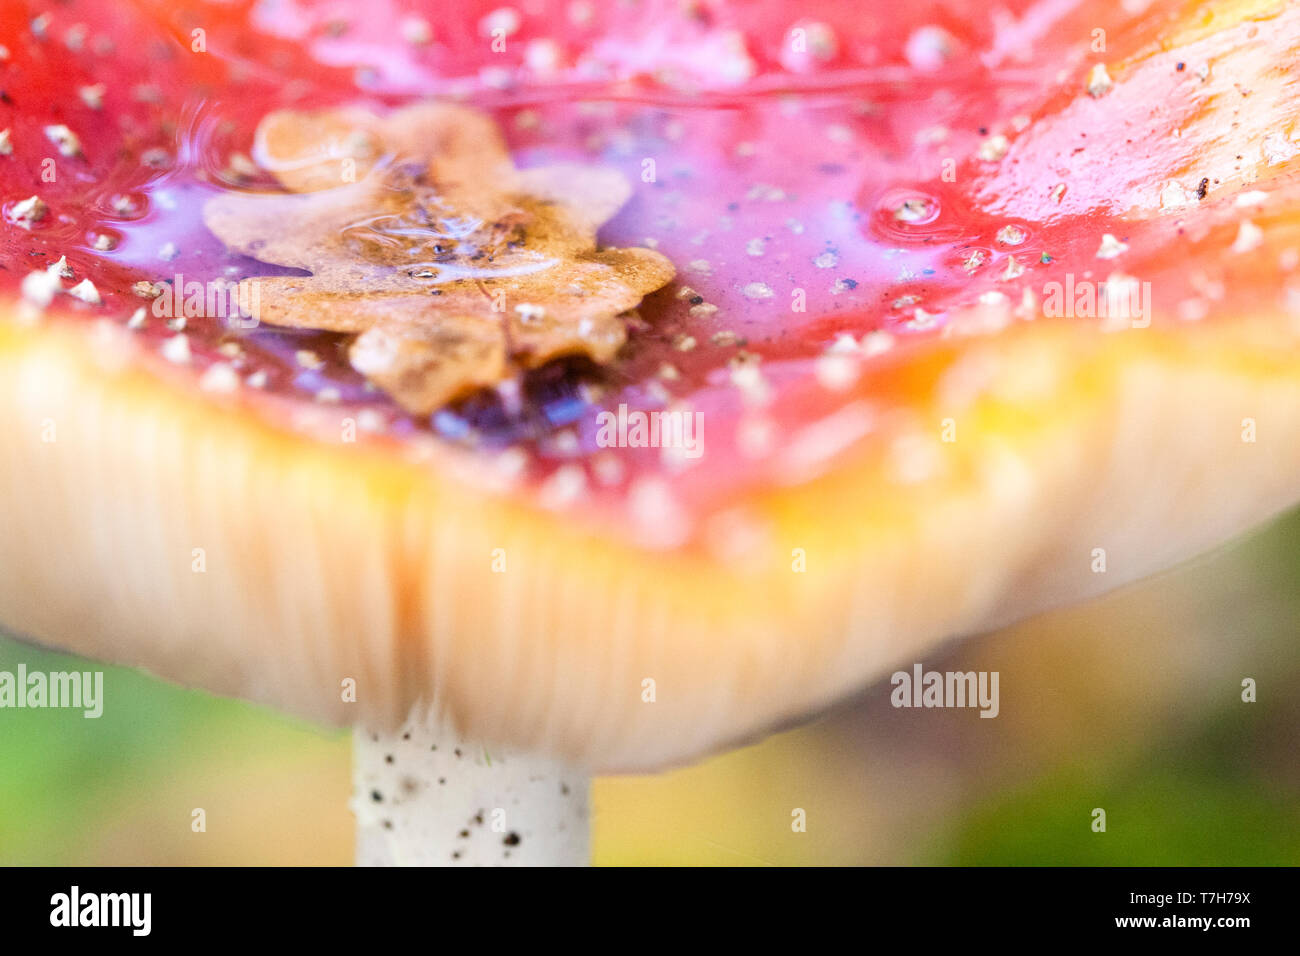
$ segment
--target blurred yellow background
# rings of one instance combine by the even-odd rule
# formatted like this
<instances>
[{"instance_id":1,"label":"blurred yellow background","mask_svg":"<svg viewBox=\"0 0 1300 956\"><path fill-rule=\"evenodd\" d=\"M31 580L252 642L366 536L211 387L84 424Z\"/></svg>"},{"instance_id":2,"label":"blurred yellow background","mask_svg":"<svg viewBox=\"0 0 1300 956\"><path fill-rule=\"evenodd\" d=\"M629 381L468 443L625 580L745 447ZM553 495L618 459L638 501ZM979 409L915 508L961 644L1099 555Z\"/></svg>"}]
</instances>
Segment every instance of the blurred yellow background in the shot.
<instances>
[{"instance_id":1,"label":"blurred yellow background","mask_svg":"<svg viewBox=\"0 0 1300 956\"><path fill-rule=\"evenodd\" d=\"M1227 549L1093 603L1047 615L995 634L956 643L920 662L929 670L999 670L1001 713L990 721L973 710L901 710L890 707L887 680L816 722L690 767L652 777L602 778L594 786L594 856L599 864L1300 864L1300 546L1300 514L1292 514ZM60 710L0 710L0 864L350 864L350 739L250 705L172 687L129 670L106 671L106 712L98 721ZM0 638L0 669L72 669L78 660ZM1241 680L1258 682L1258 702L1241 702ZM1091 832L1094 807L1106 809L1107 832ZM194 807L206 810L207 832L190 831ZM807 814L807 832L791 832L793 809Z\"/></svg>"}]
</instances>

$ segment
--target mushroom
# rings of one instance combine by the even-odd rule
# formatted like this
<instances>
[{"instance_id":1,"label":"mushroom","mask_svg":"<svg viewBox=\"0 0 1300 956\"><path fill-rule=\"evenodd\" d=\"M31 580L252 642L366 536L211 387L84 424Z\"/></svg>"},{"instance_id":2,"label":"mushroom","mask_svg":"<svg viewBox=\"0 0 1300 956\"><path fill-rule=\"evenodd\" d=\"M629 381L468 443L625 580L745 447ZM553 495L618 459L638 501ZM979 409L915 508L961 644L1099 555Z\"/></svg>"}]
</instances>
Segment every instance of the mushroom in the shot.
<instances>
[{"instance_id":1,"label":"mushroom","mask_svg":"<svg viewBox=\"0 0 1300 956\"><path fill-rule=\"evenodd\" d=\"M0 333L0 419L24 439L5 443L0 479L6 534L0 544L0 618L19 633L92 657L136 665L183 683L268 702L310 717L377 728L356 733L358 860L367 863L578 862L586 857L586 775L594 770L650 770L710 752L825 706L953 634L974 632L1117 585L1204 549L1294 501L1300 465L1300 360L1259 378L1225 366L1224 353L1208 346L1172 362L1144 350L1088 358L1077 367L1078 383L1053 391L1050 404L1070 411L1017 434L992 430L958 480L890 488L895 455L783 491L769 504L781 542L795 542L818 572L735 571L689 556L661 554L603 540L386 452L368 455L285 436L176 389L139 365L111 363L79 332L5 325ZM1229 434L1245 409L1254 410L1287 438L1256 459L1233 451ZM1199 473L1198 500L1216 509L1189 523L1185 498L1168 492ZM1044 361L1042 341L1028 335L1001 353L1007 363ZM1084 343L1066 330L1049 351L1058 363ZM1108 574L1091 574L1088 562L1099 545L1111 554ZM57 423L57 441L39 444L41 422ZM496 549L504 549L507 573L491 570ZM870 540L845 541L843 528L859 528Z\"/></svg>"},{"instance_id":2,"label":"mushroom","mask_svg":"<svg viewBox=\"0 0 1300 956\"><path fill-rule=\"evenodd\" d=\"M685 172L670 189L645 188L604 236L624 248L651 237L681 277L620 320L636 348L595 353L620 373L593 383L572 365L528 366L537 377L486 380L498 391L417 421L334 357L260 330L235 338L210 315L156 322L139 302L172 298L156 278L126 269L145 197L119 196L118 246L50 254L72 224L103 211L86 197L134 147L82 135L66 161L87 169L32 197L18 141L0 168L9 227L0 340L0 622L36 641L334 724L355 726L358 862L376 864L575 864L587 860L587 778L593 772L652 771L711 753L813 714L941 643L1130 582L1221 542L1300 499L1300 330L1284 273L1296 266L1300 149L1276 140L1268 98L1239 91L1270 86L1300 12L1289 7L1265 37L1234 13L1174 38L1216 69L1192 81L1172 64L1183 51L1114 31L1104 96L1077 76L1057 77L1066 49L1046 50L1016 72L1051 88L1036 119L954 138L965 177L916 187L906 152L855 137L898 134L891 122L858 129L859 101L772 107L762 94L795 78L768 74L734 107L746 122L719 124L706 110L646 118L617 131L671 141ZM744 83L756 69L739 32L674 19L673 29L727 58L699 82ZM637 440L629 418L699 407L707 425L703 451ZM22 44L14 48L14 102L38 104L51 67ZM176 110L192 59L157 65L149 110ZM837 55L861 79L851 16L828 17ZM585 150L594 120L583 112L569 126L551 116L553 145ZM545 375L587 417L554 426ZM1133 315L1096 312L1147 283L1156 294ZM226 254L195 231L177 246L201 266ZM1245 159L1215 111L1231 100L1235 133L1264 143ZM938 82L983 41L954 38ZM957 76L963 92L992 114L1005 104ZM445 359L436 341L410 340L425 365ZM902 15L890 35L901 52L915 24ZM160 224L150 221L143 242L155 263ZM363 288L350 288L356 308L381 309ZM315 62L284 55L306 76ZM517 321L539 319L531 300Z\"/></svg>"}]
</instances>

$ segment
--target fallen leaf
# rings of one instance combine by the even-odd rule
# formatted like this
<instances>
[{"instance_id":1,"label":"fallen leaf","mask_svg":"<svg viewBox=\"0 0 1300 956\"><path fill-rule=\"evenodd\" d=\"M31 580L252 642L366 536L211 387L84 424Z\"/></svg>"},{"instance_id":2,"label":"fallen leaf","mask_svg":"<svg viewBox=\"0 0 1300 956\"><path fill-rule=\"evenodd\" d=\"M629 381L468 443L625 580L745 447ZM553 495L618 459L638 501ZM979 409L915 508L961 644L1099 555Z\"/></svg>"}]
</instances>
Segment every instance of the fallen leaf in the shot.
<instances>
[{"instance_id":1,"label":"fallen leaf","mask_svg":"<svg viewBox=\"0 0 1300 956\"><path fill-rule=\"evenodd\" d=\"M254 318L272 325L355 335L348 351L353 366L410 412L423 415L458 397L564 355L582 354L601 364L611 360L628 337L623 314L672 278L675 270L663 255L645 248L597 249L596 230L626 202L631 190L623 175L607 168L570 163L517 171L492 120L465 107L434 103L408 107L381 117L359 108L309 113L278 111L262 119L255 140L253 157L291 192L280 194L228 193L210 200L203 211L206 224L230 249L266 263L307 270L310 276L245 278L240 291Z\"/></svg>"}]
</instances>

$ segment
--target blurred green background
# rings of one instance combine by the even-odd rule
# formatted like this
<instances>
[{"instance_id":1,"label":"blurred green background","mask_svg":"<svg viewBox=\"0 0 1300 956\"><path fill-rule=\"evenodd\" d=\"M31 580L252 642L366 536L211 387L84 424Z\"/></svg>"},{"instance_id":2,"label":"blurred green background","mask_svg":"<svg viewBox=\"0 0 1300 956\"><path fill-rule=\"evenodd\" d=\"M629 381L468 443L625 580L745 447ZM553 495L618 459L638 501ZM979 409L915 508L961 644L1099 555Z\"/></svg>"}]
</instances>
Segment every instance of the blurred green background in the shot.
<instances>
[{"instance_id":1,"label":"blurred green background","mask_svg":"<svg viewBox=\"0 0 1300 956\"><path fill-rule=\"evenodd\" d=\"M1004 631L951 645L921 662L930 670L999 670L1001 714L991 721L970 710L896 710L889 705L887 681L809 725L678 771L650 777L601 778L594 786L594 856L602 864L1300 864L1300 546L1300 514L1294 513L1219 552L1093 603L1043 616ZM99 721L61 710L0 710L0 864L349 864L352 857L349 739L247 704L181 690L126 669L105 673L106 709ZM77 669L83 662L0 637L0 669ZM189 813L197 806L206 810L207 832L192 833ZM1257 680L1258 702L1241 702L1241 680ZM1091 832L1094 807L1106 809L1107 833ZM806 810L807 832L791 832L792 809Z\"/></svg>"}]
</instances>

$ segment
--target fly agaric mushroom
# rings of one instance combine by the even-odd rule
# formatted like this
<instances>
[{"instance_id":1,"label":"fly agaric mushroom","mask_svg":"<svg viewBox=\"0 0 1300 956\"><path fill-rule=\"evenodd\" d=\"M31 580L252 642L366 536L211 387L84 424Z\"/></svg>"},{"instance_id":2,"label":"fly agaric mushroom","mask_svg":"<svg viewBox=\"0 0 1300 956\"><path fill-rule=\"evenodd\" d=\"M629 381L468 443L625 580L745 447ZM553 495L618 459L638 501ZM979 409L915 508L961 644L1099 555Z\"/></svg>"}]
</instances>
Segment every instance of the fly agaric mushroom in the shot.
<instances>
[{"instance_id":1,"label":"fly agaric mushroom","mask_svg":"<svg viewBox=\"0 0 1300 956\"><path fill-rule=\"evenodd\" d=\"M41 19L23 3L5 8L4 300L1 309L0 621L35 640L325 721L355 725L361 863L579 862L586 857L585 774L657 768L708 753L824 707L941 641L1112 588L1216 544L1300 498L1300 339L1292 274L1300 258L1300 179L1286 98L1297 7L1156 2L1140 15L1089 1L1057 12L1058 20L953 18L948 4L910 3L871 23L847 0L819 7L814 44L793 5L640 4L574 16L540 1L515 18L502 52L479 34L498 1L456 6L466 30L409 44L387 32L418 4L379 0L338 28L338 4L301 1L293 9L156 2L114 11L72 0ZM49 126L65 128L80 146L41 178ZM432 94L448 127L406 126ZM56 38L80 22L93 39L71 50ZM1107 37L1103 63L1089 41L1100 23Z\"/></svg>"}]
</instances>

